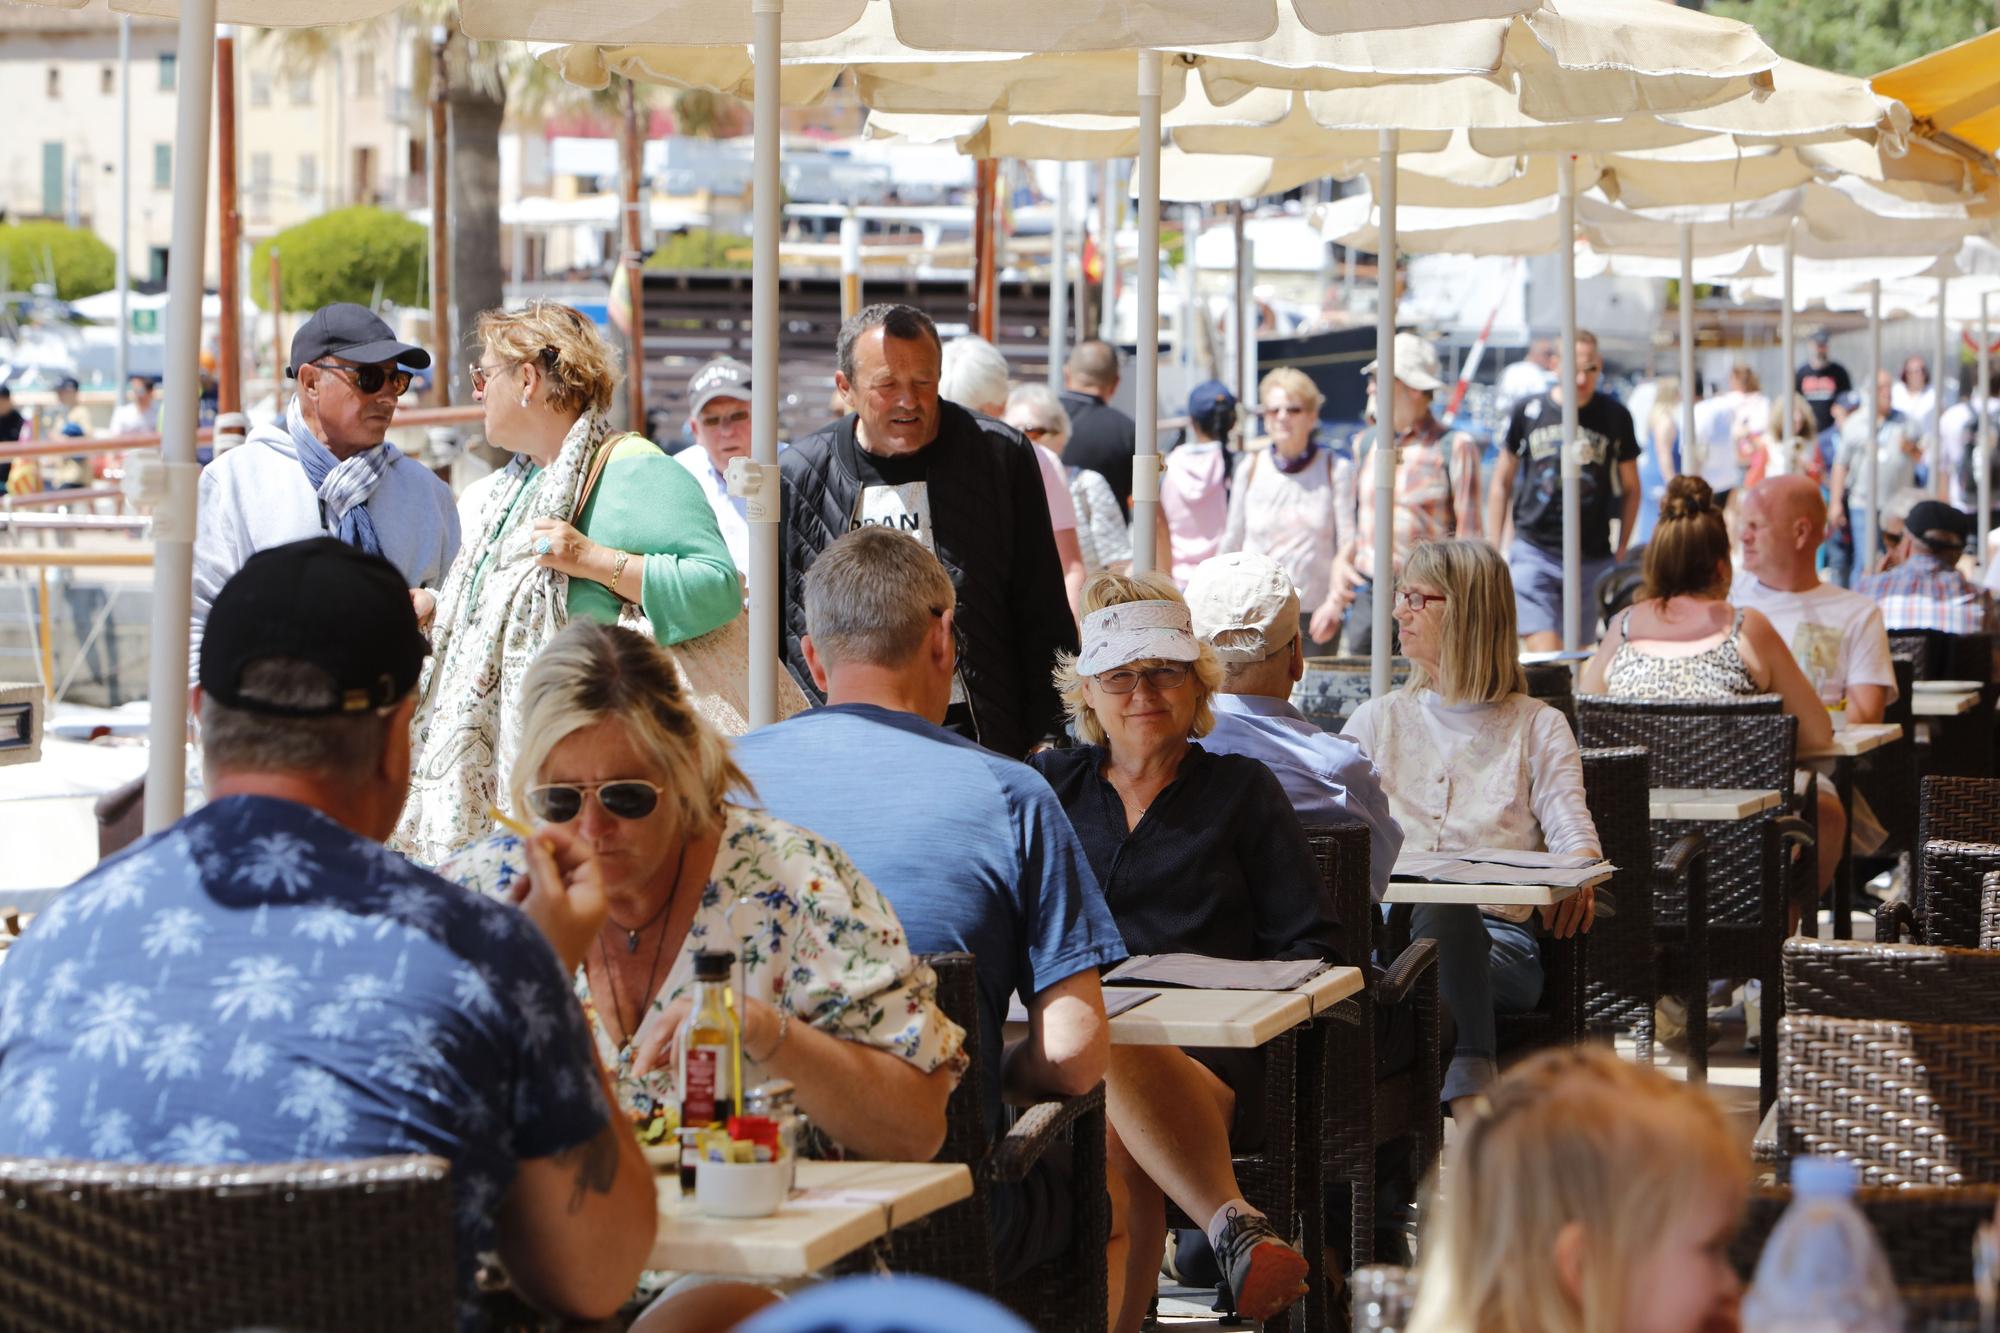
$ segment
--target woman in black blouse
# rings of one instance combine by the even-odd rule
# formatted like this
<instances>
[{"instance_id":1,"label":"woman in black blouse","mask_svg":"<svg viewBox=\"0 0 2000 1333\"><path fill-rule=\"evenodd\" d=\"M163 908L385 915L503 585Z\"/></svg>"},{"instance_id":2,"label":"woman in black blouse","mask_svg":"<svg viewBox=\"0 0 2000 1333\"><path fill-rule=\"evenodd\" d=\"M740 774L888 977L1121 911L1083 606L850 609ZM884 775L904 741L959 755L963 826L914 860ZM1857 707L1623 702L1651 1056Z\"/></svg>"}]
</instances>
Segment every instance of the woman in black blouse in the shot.
<instances>
[{"instance_id":1,"label":"woman in black blouse","mask_svg":"<svg viewBox=\"0 0 2000 1333\"><path fill-rule=\"evenodd\" d=\"M1032 756L1072 820L1130 953L1183 952L1238 959L1339 958L1339 926L1290 803L1270 770L1251 758L1207 753L1190 739L1213 727L1208 700L1223 678L1214 650L1194 637L1186 604L1170 579L1102 573L1085 586L1082 654L1058 659L1057 682L1083 746ZM1306 1292L1306 1260L1242 1199L1231 1165L1232 1127L1240 1149L1251 1149L1235 1119L1256 1119L1263 1098L1261 1053L1114 1045L1107 1077L1112 1188L1127 1194L1130 1239L1117 1330L1132 1333L1146 1315L1165 1232L1164 1197L1205 1225L1243 1316L1262 1322L1287 1308Z\"/></svg>"}]
</instances>

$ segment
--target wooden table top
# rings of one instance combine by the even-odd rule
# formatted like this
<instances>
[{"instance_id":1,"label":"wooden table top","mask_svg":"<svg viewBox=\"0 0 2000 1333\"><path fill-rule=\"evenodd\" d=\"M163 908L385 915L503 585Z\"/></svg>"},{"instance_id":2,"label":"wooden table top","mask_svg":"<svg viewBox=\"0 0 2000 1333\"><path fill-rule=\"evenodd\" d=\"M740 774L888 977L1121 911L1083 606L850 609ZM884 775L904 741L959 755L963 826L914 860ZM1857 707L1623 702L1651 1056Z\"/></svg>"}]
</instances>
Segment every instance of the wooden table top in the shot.
<instances>
[{"instance_id":1,"label":"wooden table top","mask_svg":"<svg viewBox=\"0 0 2000 1333\"><path fill-rule=\"evenodd\" d=\"M1777 790L1653 788L1649 794L1650 812L1652 820L1738 821L1781 804L1783 794Z\"/></svg>"},{"instance_id":2,"label":"wooden table top","mask_svg":"<svg viewBox=\"0 0 2000 1333\"><path fill-rule=\"evenodd\" d=\"M800 1161L795 1193L773 1216L755 1219L712 1218L702 1212L692 1197L681 1196L676 1171L658 1173L659 1225L647 1268L748 1277L800 1277L817 1272L898 1228L972 1195L970 1170L961 1164Z\"/></svg>"},{"instance_id":3,"label":"wooden table top","mask_svg":"<svg viewBox=\"0 0 2000 1333\"><path fill-rule=\"evenodd\" d=\"M1392 881L1382 901L1393 904L1496 906L1551 906L1568 900L1581 890L1578 886L1437 883L1414 881Z\"/></svg>"},{"instance_id":4,"label":"wooden table top","mask_svg":"<svg viewBox=\"0 0 2000 1333\"><path fill-rule=\"evenodd\" d=\"M1912 699L1913 715L1919 717L1939 717L1959 715L1972 711L1978 706L1981 695L1978 688L1961 691L1932 691L1916 693Z\"/></svg>"},{"instance_id":5,"label":"wooden table top","mask_svg":"<svg viewBox=\"0 0 2000 1333\"><path fill-rule=\"evenodd\" d=\"M1800 750L1797 757L1803 759L1855 757L1881 747L1901 738L1903 730L1899 724L1879 723L1875 724L1860 724L1839 728L1835 731L1832 744L1825 748Z\"/></svg>"}]
</instances>

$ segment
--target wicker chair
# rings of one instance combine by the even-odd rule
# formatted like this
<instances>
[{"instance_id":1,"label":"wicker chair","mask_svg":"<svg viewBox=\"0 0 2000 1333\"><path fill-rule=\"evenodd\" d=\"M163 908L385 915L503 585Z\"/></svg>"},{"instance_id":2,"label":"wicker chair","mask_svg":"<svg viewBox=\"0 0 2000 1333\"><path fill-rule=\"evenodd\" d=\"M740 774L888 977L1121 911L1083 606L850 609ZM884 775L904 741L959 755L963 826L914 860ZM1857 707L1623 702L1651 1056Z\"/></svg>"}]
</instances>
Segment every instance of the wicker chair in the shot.
<instances>
[{"instance_id":1,"label":"wicker chair","mask_svg":"<svg viewBox=\"0 0 2000 1333\"><path fill-rule=\"evenodd\" d=\"M2000 869L1985 874L1983 881L1980 939L1979 946L1982 950L2000 950Z\"/></svg>"},{"instance_id":2,"label":"wicker chair","mask_svg":"<svg viewBox=\"0 0 2000 1333\"><path fill-rule=\"evenodd\" d=\"M437 1157L411 1156L253 1166L184 1167L0 1158L0 1323L11 1329L92 1333L270 1327L452 1329L456 1320L457 1289L449 1164Z\"/></svg>"},{"instance_id":3,"label":"wicker chair","mask_svg":"<svg viewBox=\"0 0 2000 1333\"><path fill-rule=\"evenodd\" d=\"M968 1068L947 1105L946 1141L935 1160L964 1163L973 1169L974 1195L890 1237L887 1263L891 1269L937 1277L997 1298L1042 1329L1068 1333L1101 1333L1107 1322L1107 1255L1110 1215L1106 1183L1104 1099L1102 1085L1084 1096L1037 1104L1020 1113L999 1144L990 1144L982 1112L985 1071L978 1020L977 979L973 956L964 952L922 955L936 975L939 1009L964 1028ZM988 1195L995 1184L1022 1182L1048 1148L1059 1141L1070 1145L1073 1235L1067 1252L1001 1287L996 1277Z\"/></svg>"},{"instance_id":4,"label":"wicker chair","mask_svg":"<svg viewBox=\"0 0 2000 1333\"><path fill-rule=\"evenodd\" d=\"M1898 1287L1958 1287L1972 1284L1972 1243L1979 1226L1992 1218L2000 1198L2000 1186L1978 1185L1951 1187L1864 1188L1856 1192L1856 1200L1882 1244ZM1760 1187L1752 1192L1742 1226L1732 1246L1731 1257L1739 1272L1748 1279L1773 1228L1792 1199L1788 1186Z\"/></svg>"},{"instance_id":5,"label":"wicker chair","mask_svg":"<svg viewBox=\"0 0 2000 1333\"><path fill-rule=\"evenodd\" d=\"M1320 1039L1303 1047L1300 1064L1301 1123L1321 1126L1321 1152L1301 1152L1300 1198L1305 1212L1304 1241L1311 1263L1319 1264L1329 1229L1341 1225L1340 1219L1320 1215L1327 1186L1346 1186L1350 1199L1346 1250L1350 1269L1374 1261L1377 1148L1407 1136L1413 1143L1412 1180L1422 1180L1442 1147L1441 1070L1435 941L1416 942L1384 968L1367 965L1365 991L1314 1025ZM1364 923L1380 920L1372 900L1369 829L1353 822L1306 829L1341 922L1353 931L1346 952L1357 960L1370 946ZM1407 1009L1415 1026L1415 1055L1410 1067L1385 1074L1379 1064L1377 1038L1387 1010ZM1327 1280L1315 1280L1306 1313L1309 1328L1335 1328L1340 1307ZM1373 1079L1359 1076L1362 1070L1375 1070Z\"/></svg>"},{"instance_id":6,"label":"wicker chair","mask_svg":"<svg viewBox=\"0 0 2000 1333\"><path fill-rule=\"evenodd\" d=\"M1916 680L1973 681L1982 687L1979 705L1970 712L1951 719L1948 724L1933 727L1929 745L1923 748L1923 774L1984 778L1994 777L1995 746L1994 707L2000 689L1993 680L1994 635L1984 634L1958 635L1932 630L1894 632L1889 635L1892 653L1911 656L1917 665Z\"/></svg>"},{"instance_id":7,"label":"wicker chair","mask_svg":"<svg viewBox=\"0 0 2000 1333\"><path fill-rule=\"evenodd\" d=\"M1984 876L2000 867L2000 780L1968 778L1932 777L1923 780L1910 903L1886 905L1877 915L1877 938L1895 940L1907 928L1923 943L1969 947L1978 943L1980 933L1981 893Z\"/></svg>"},{"instance_id":8,"label":"wicker chair","mask_svg":"<svg viewBox=\"0 0 2000 1333\"><path fill-rule=\"evenodd\" d=\"M1777 1025L1782 1013L1779 949L1788 932L1787 892L1794 879L1781 854L1785 837L1809 838L1809 826L1781 807L1741 821L1650 821L1656 858L1685 866L1686 858L1670 858L1669 851L1690 832L1706 837L1706 879L1691 874L1659 883L1667 894L1654 903L1656 936L1666 950L1668 988L1695 996L1710 978L1750 977L1764 983L1759 1104L1768 1108L1777 1090ZM1726 788L1792 791L1797 719L1775 712L1776 696L1694 702L1639 701L1586 696L1577 701L1585 746L1643 746L1650 752L1651 782L1661 787ZM1680 890L1697 885L1707 887L1706 922L1690 928L1690 906ZM1695 1022L1702 1003L1689 1003L1690 1049L1705 1047L1704 1029Z\"/></svg>"}]
</instances>

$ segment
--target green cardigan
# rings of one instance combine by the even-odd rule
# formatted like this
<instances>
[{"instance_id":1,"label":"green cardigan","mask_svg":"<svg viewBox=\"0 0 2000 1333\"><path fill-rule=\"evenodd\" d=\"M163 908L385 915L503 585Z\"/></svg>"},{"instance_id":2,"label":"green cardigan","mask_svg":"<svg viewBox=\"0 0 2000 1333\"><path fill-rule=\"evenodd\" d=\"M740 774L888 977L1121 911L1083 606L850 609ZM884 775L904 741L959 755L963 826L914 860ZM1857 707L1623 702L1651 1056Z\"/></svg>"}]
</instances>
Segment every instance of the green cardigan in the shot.
<instances>
[{"instance_id":1,"label":"green cardigan","mask_svg":"<svg viewBox=\"0 0 2000 1333\"><path fill-rule=\"evenodd\" d=\"M653 443L633 434L616 442L576 525L584 535L603 546L643 556L642 606L660 643L672 646L727 624L743 607L743 586L711 509L696 480ZM570 578L567 607L570 615L615 624L622 601L607 587L592 580Z\"/></svg>"}]
</instances>

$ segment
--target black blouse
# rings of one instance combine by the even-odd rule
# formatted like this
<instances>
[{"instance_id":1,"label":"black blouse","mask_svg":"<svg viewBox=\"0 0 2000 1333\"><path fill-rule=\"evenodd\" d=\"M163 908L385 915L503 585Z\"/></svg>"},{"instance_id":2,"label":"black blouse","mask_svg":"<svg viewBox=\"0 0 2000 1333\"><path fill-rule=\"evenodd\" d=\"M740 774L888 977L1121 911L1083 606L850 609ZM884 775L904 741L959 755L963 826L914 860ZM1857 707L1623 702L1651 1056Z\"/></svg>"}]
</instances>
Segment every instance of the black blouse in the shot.
<instances>
[{"instance_id":1,"label":"black blouse","mask_svg":"<svg viewBox=\"0 0 2000 1333\"><path fill-rule=\"evenodd\" d=\"M1324 890L1310 846L1283 788L1265 765L1245 756L1208 753L1192 742L1176 776L1128 833L1122 799L1102 772L1108 754L1100 746L1038 752L1029 760L1047 779L1069 816L1130 953L1190 952L1230 959L1291 959L1317 957L1340 963L1342 934L1333 900Z\"/></svg>"}]
</instances>

